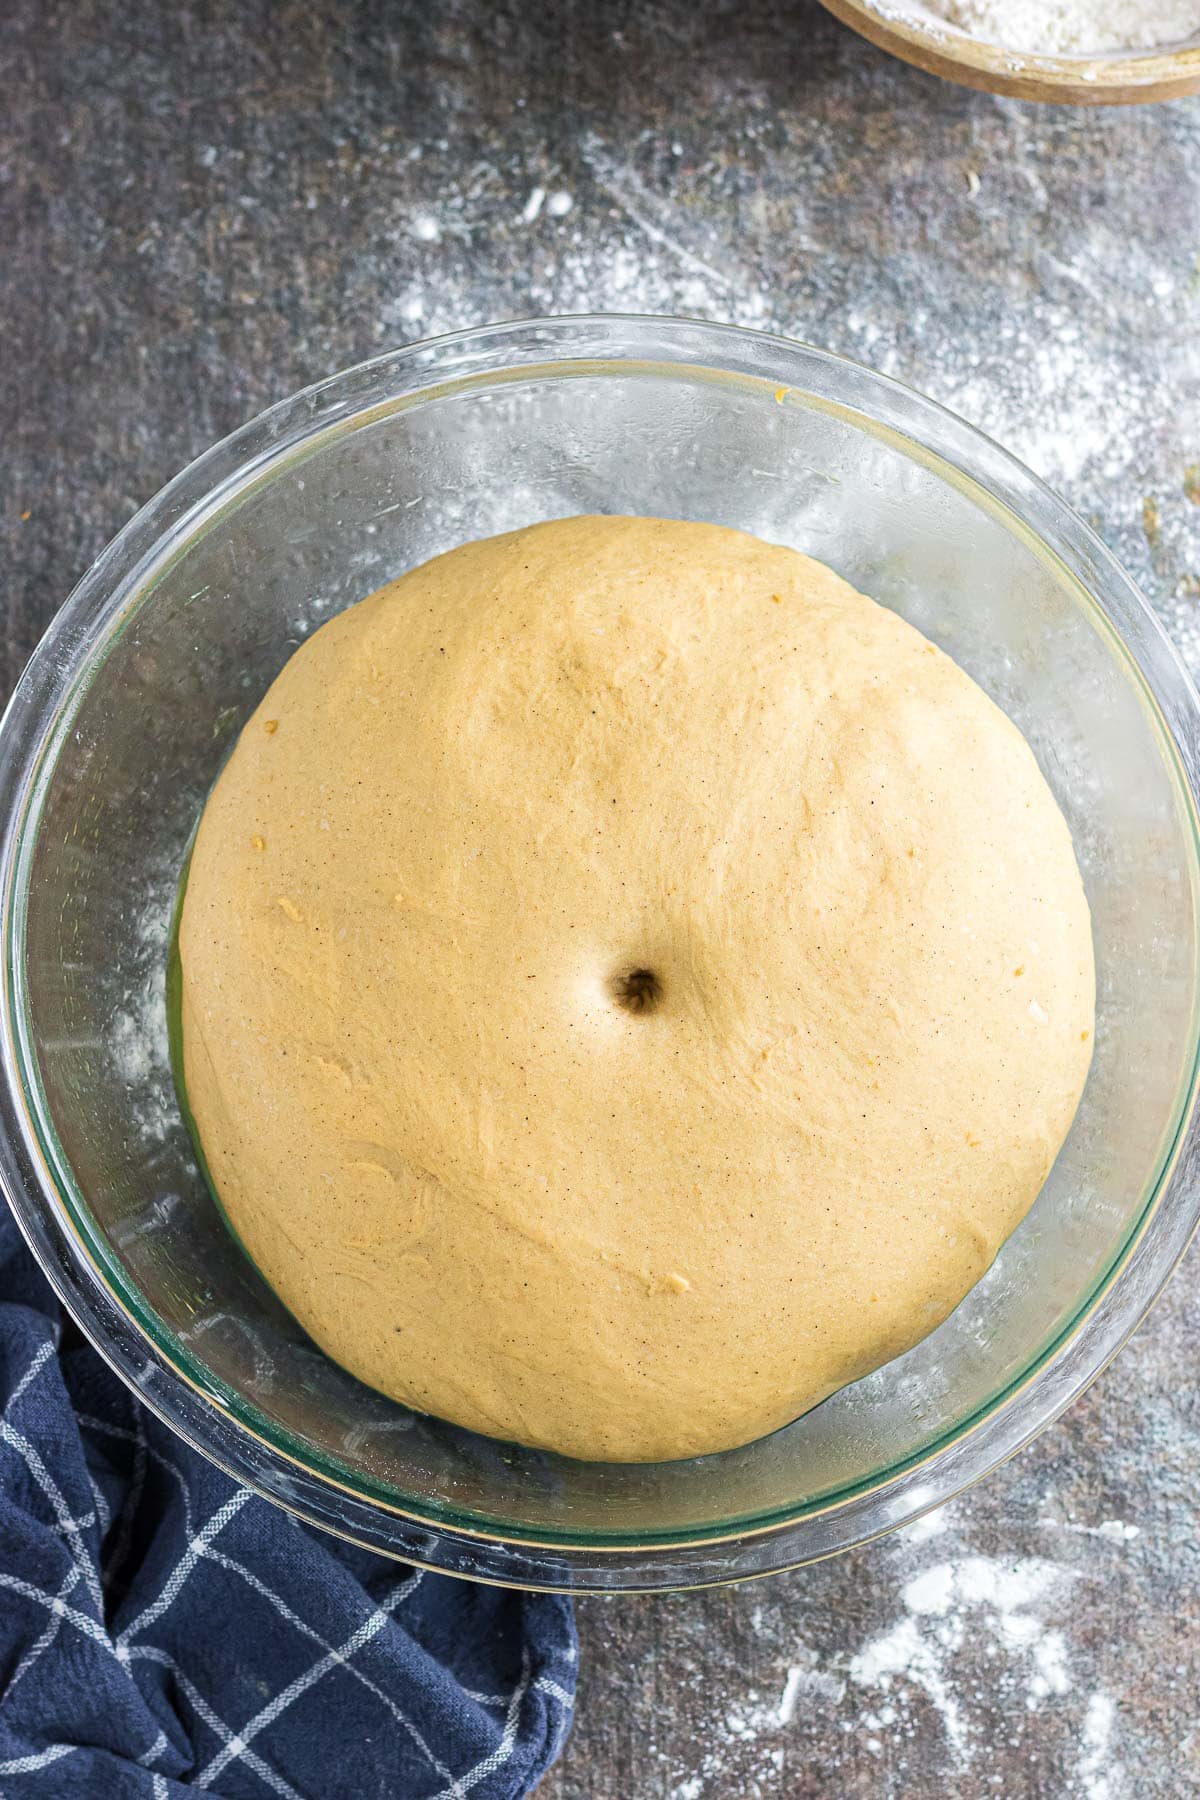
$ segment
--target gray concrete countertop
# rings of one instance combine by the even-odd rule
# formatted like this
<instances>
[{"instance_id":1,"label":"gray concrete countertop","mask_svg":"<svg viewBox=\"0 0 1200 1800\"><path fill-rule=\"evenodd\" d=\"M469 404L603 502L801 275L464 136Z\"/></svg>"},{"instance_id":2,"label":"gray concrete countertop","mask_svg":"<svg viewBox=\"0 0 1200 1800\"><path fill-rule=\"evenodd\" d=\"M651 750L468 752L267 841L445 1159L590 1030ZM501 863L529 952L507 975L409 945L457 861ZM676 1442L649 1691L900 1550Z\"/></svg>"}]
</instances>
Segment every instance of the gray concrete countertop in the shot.
<instances>
[{"instance_id":1,"label":"gray concrete countertop","mask_svg":"<svg viewBox=\"0 0 1200 1800\"><path fill-rule=\"evenodd\" d=\"M2 36L0 526L5 576L0 650L7 687L75 578L131 511L198 450L273 399L381 348L458 325L535 312L607 308L685 312L791 332L899 375L990 431L1066 494L1123 557L1200 673L1200 102L1114 112L1048 111L950 88L885 59L805 0L489 0L379 0L188 0L131 7L104 0L10 0ZM1053 1430L979 1489L902 1536L792 1576L706 1595L580 1603L584 1655L577 1730L545 1800L707 1800L711 1796L1164 1799L1199 1793L1200 1427L1195 1350L1200 1324L1193 1261L1117 1363Z\"/></svg>"}]
</instances>

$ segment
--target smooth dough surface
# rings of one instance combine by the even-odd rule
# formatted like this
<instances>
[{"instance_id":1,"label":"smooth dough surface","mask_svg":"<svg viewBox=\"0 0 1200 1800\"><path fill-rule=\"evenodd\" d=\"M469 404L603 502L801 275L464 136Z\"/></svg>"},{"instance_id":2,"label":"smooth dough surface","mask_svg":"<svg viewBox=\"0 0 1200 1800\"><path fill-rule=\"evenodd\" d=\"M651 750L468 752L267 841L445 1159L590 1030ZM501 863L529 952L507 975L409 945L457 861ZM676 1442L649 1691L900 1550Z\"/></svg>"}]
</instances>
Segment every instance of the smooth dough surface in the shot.
<instances>
[{"instance_id":1,"label":"smooth dough surface","mask_svg":"<svg viewBox=\"0 0 1200 1800\"><path fill-rule=\"evenodd\" d=\"M921 1338L959 1302L1033 1201L1070 1125L1090 1064L1094 980L1089 916L1066 825L1022 735L947 655L815 561L728 529L644 518L577 518L467 545L417 569L325 625L292 657L250 720L207 805L195 846L180 932L186 1086L214 1182L247 1251L318 1343L356 1375L414 1407L494 1435L597 1460L667 1459L719 1450L766 1434Z\"/></svg>"}]
</instances>

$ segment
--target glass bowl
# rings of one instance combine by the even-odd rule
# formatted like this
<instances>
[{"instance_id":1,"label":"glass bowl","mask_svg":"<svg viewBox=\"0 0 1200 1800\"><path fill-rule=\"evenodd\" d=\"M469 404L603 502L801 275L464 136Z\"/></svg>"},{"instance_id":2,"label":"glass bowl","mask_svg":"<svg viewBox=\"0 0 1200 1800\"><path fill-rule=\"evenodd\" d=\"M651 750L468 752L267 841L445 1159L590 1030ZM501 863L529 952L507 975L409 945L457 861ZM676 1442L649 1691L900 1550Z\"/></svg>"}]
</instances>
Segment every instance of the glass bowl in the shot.
<instances>
[{"instance_id":1,"label":"glass bowl","mask_svg":"<svg viewBox=\"0 0 1200 1800\"><path fill-rule=\"evenodd\" d=\"M1014 49L987 41L941 19L918 0L821 0L828 11L867 40L916 67L962 85L1020 99L1068 105L1120 105L1171 100L1200 92L1200 35L1192 33L1185 42L1133 50L1059 55Z\"/></svg>"},{"instance_id":2,"label":"glass bowl","mask_svg":"<svg viewBox=\"0 0 1200 1800\"><path fill-rule=\"evenodd\" d=\"M0 1175L28 1240L72 1315L148 1406L233 1476L310 1521L382 1551L465 1576L529 1586L604 1590L702 1585L764 1573L831 1554L903 1523L977 1479L1040 1430L1102 1369L1161 1288L1197 1221L1197 701L1167 641L1133 586L1092 532L1027 471L965 424L898 385L833 356L763 335L683 321L590 316L497 326L414 346L344 373L276 407L203 456L138 514L82 580L36 653L6 713L0 760L4 957ZM164 976L178 877L204 796L243 721L295 646L322 621L410 566L465 539L585 510L693 517L739 526L810 552L910 619L962 663L1025 730L1072 826L1093 913L1100 983L1095 1063L1075 1126L1037 1203L979 1286L923 1344L770 1437L725 1455L663 1465L584 1464L488 1440L411 1412L357 1383L308 1341L231 1239L198 1171L171 1081Z\"/></svg>"}]
</instances>

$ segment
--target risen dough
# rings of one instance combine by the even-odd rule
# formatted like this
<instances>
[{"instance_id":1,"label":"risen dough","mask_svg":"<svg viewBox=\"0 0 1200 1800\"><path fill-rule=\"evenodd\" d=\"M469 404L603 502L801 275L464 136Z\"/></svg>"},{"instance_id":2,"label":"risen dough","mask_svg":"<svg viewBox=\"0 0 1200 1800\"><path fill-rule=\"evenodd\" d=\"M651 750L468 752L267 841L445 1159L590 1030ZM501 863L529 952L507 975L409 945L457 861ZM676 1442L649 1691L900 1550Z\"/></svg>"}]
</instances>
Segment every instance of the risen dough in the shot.
<instances>
[{"instance_id":1,"label":"risen dough","mask_svg":"<svg viewBox=\"0 0 1200 1800\"><path fill-rule=\"evenodd\" d=\"M1069 1126L1089 1067L1094 977L1088 912L1065 823L1019 731L945 654L813 560L723 528L646 519L578 518L462 546L330 621L294 655L247 726L204 811L181 924L187 1090L217 1190L251 1256L318 1343L361 1378L416 1407L488 1433L592 1459L662 1459L720 1450L770 1431L921 1338L957 1304L1033 1201Z\"/></svg>"}]
</instances>

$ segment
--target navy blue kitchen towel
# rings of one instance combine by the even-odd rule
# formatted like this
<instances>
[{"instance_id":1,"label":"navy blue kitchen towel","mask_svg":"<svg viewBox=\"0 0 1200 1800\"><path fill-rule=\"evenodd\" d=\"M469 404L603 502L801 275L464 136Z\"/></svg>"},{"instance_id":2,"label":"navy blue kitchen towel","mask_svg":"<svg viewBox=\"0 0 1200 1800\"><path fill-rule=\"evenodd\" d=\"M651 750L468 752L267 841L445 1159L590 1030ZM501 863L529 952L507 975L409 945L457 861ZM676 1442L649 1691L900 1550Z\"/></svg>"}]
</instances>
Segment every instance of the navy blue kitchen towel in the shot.
<instances>
[{"instance_id":1,"label":"navy blue kitchen towel","mask_svg":"<svg viewBox=\"0 0 1200 1800\"><path fill-rule=\"evenodd\" d=\"M5 1800L159 1800L198 1789L220 1800L369 1800L509 1800L532 1790L561 1747L570 1721L577 1663L572 1606L562 1598L505 1591L412 1570L303 1527L211 1467L143 1409L65 1318L0 1199L0 1795Z\"/></svg>"}]
</instances>

